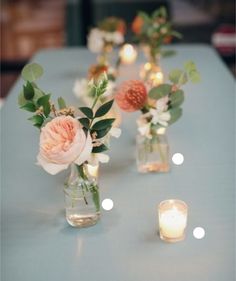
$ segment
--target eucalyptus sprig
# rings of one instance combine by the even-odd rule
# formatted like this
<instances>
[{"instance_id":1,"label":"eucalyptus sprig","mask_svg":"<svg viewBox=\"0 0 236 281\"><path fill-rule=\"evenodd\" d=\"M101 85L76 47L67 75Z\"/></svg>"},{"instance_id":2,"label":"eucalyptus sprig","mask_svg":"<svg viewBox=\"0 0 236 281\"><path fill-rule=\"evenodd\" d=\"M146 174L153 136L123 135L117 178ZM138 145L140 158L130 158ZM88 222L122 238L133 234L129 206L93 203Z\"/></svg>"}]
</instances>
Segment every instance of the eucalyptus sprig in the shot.
<instances>
[{"instance_id":1,"label":"eucalyptus sprig","mask_svg":"<svg viewBox=\"0 0 236 281\"><path fill-rule=\"evenodd\" d=\"M182 110L181 106L184 101L184 91L180 88L184 85L189 82L196 83L200 82L200 74L197 69L193 61L186 61L184 65L183 69L176 69L172 70L169 74L169 79L171 83L165 83L151 89L148 94L149 98L158 101L158 100L167 96L169 97L168 109L171 115L171 119L167 122L170 124L174 123L180 118L182 114Z\"/></svg>"}]
</instances>

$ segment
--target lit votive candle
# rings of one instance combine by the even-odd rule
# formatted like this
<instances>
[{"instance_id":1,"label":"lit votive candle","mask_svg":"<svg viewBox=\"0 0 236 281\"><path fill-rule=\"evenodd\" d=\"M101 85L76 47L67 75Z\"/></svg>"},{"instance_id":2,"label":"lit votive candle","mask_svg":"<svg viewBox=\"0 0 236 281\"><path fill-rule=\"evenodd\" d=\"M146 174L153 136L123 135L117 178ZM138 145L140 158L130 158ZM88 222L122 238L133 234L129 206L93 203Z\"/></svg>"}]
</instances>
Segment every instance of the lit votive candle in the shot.
<instances>
[{"instance_id":1,"label":"lit votive candle","mask_svg":"<svg viewBox=\"0 0 236 281\"><path fill-rule=\"evenodd\" d=\"M183 240L185 237L185 230L187 223L187 214L188 208L185 202L178 200L166 200L161 202L158 209L159 221L159 226L160 238L165 241L168 242L175 242Z\"/></svg>"},{"instance_id":2,"label":"lit votive candle","mask_svg":"<svg viewBox=\"0 0 236 281\"><path fill-rule=\"evenodd\" d=\"M137 52L135 48L130 44L124 44L119 53L121 61L124 64L131 64L135 62L137 56Z\"/></svg>"}]
</instances>

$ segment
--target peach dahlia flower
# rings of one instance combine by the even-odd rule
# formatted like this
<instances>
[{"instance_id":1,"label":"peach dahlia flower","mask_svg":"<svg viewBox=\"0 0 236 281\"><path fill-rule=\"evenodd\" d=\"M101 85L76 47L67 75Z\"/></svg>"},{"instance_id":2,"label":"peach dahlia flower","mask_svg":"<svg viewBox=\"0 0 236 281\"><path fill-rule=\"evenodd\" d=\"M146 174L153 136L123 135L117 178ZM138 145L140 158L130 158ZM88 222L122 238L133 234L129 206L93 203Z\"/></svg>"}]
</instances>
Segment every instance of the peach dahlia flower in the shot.
<instances>
[{"instance_id":1,"label":"peach dahlia flower","mask_svg":"<svg viewBox=\"0 0 236 281\"><path fill-rule=\"evenodd\" d=\"M119 107L123 110L127 112L131 112L139 110L143 108L146 102L147 98L147 91L145 86L141 81L135 80L130 80L125 82L118 88L118 89L115 96L115 99Z\"/></svg>"}]
</instances>

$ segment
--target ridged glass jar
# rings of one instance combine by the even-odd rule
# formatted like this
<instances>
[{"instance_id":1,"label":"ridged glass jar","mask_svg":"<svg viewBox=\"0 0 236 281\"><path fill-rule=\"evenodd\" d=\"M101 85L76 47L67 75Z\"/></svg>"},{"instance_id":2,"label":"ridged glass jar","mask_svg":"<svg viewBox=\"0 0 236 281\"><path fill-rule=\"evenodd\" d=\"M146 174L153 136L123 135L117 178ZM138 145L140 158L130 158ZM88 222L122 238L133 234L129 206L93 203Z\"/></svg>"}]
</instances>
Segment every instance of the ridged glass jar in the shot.
<instances>
[{"instance_id":1,"label":"ridged glass jar","mask_svg":"<svg viewBox=\"0 0 236 281\"><path fill-rule=\"evenodd\" d=\"M69 224L74 227L87 227L96 224L100 217L100 208L99 189L97 181L97 172L98 167L91 166L86 164L79 166L75 164L71 164L71 170L70 175L64 189L65 199L66 219Z\"/></svg>"},{"instance_id":2,"label":"ridged glass jar","mask_svg":"<svg viewBox=\"0 0 236 281\"><path fill-rule=\"evenodd\" d=\"M169 165L169 147L167 137L165 134L158 134L152 135L152 138L148 138L139 134L138 134L136 138L136 156L137 168L140 173L157 172L168 172L170 168Z\"/></svg>"}]
</instances>

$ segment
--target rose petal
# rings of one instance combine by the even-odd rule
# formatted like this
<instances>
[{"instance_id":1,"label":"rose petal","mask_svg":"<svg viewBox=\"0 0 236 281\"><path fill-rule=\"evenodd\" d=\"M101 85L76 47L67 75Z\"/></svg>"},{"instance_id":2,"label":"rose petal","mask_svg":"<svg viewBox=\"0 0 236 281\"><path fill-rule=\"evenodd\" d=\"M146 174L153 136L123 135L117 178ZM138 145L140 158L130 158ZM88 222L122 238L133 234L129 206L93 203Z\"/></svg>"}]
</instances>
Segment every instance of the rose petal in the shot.
<instances>
[{"instance_id":1,"label":"rose petal","mask_svg":"<svg viewBox=\"0 0 236 281\"><path fill-rule=\"evenodd\" d=\"M52 175L54 175L62 171L63 170L67 169L69 165L67 164L58 164L46 162L40 155L40 153L37 157L38 163L36 164L38 164L47 172Z\"/></svg>"},{"instance_id":2,"label":"rose petal","mask_svg":"<svg viewBox=\"0 0 236 281\"><path fill-rule=\"evenodd\" d=\"M75 163L79 165L83 164L86 161L90 158L90 154L91 154L93 148L92 144L92 140L90 134L88 134L87 137L85 145L83 150L79 156L74 162Z\"/></svg>"}]
</instances>

